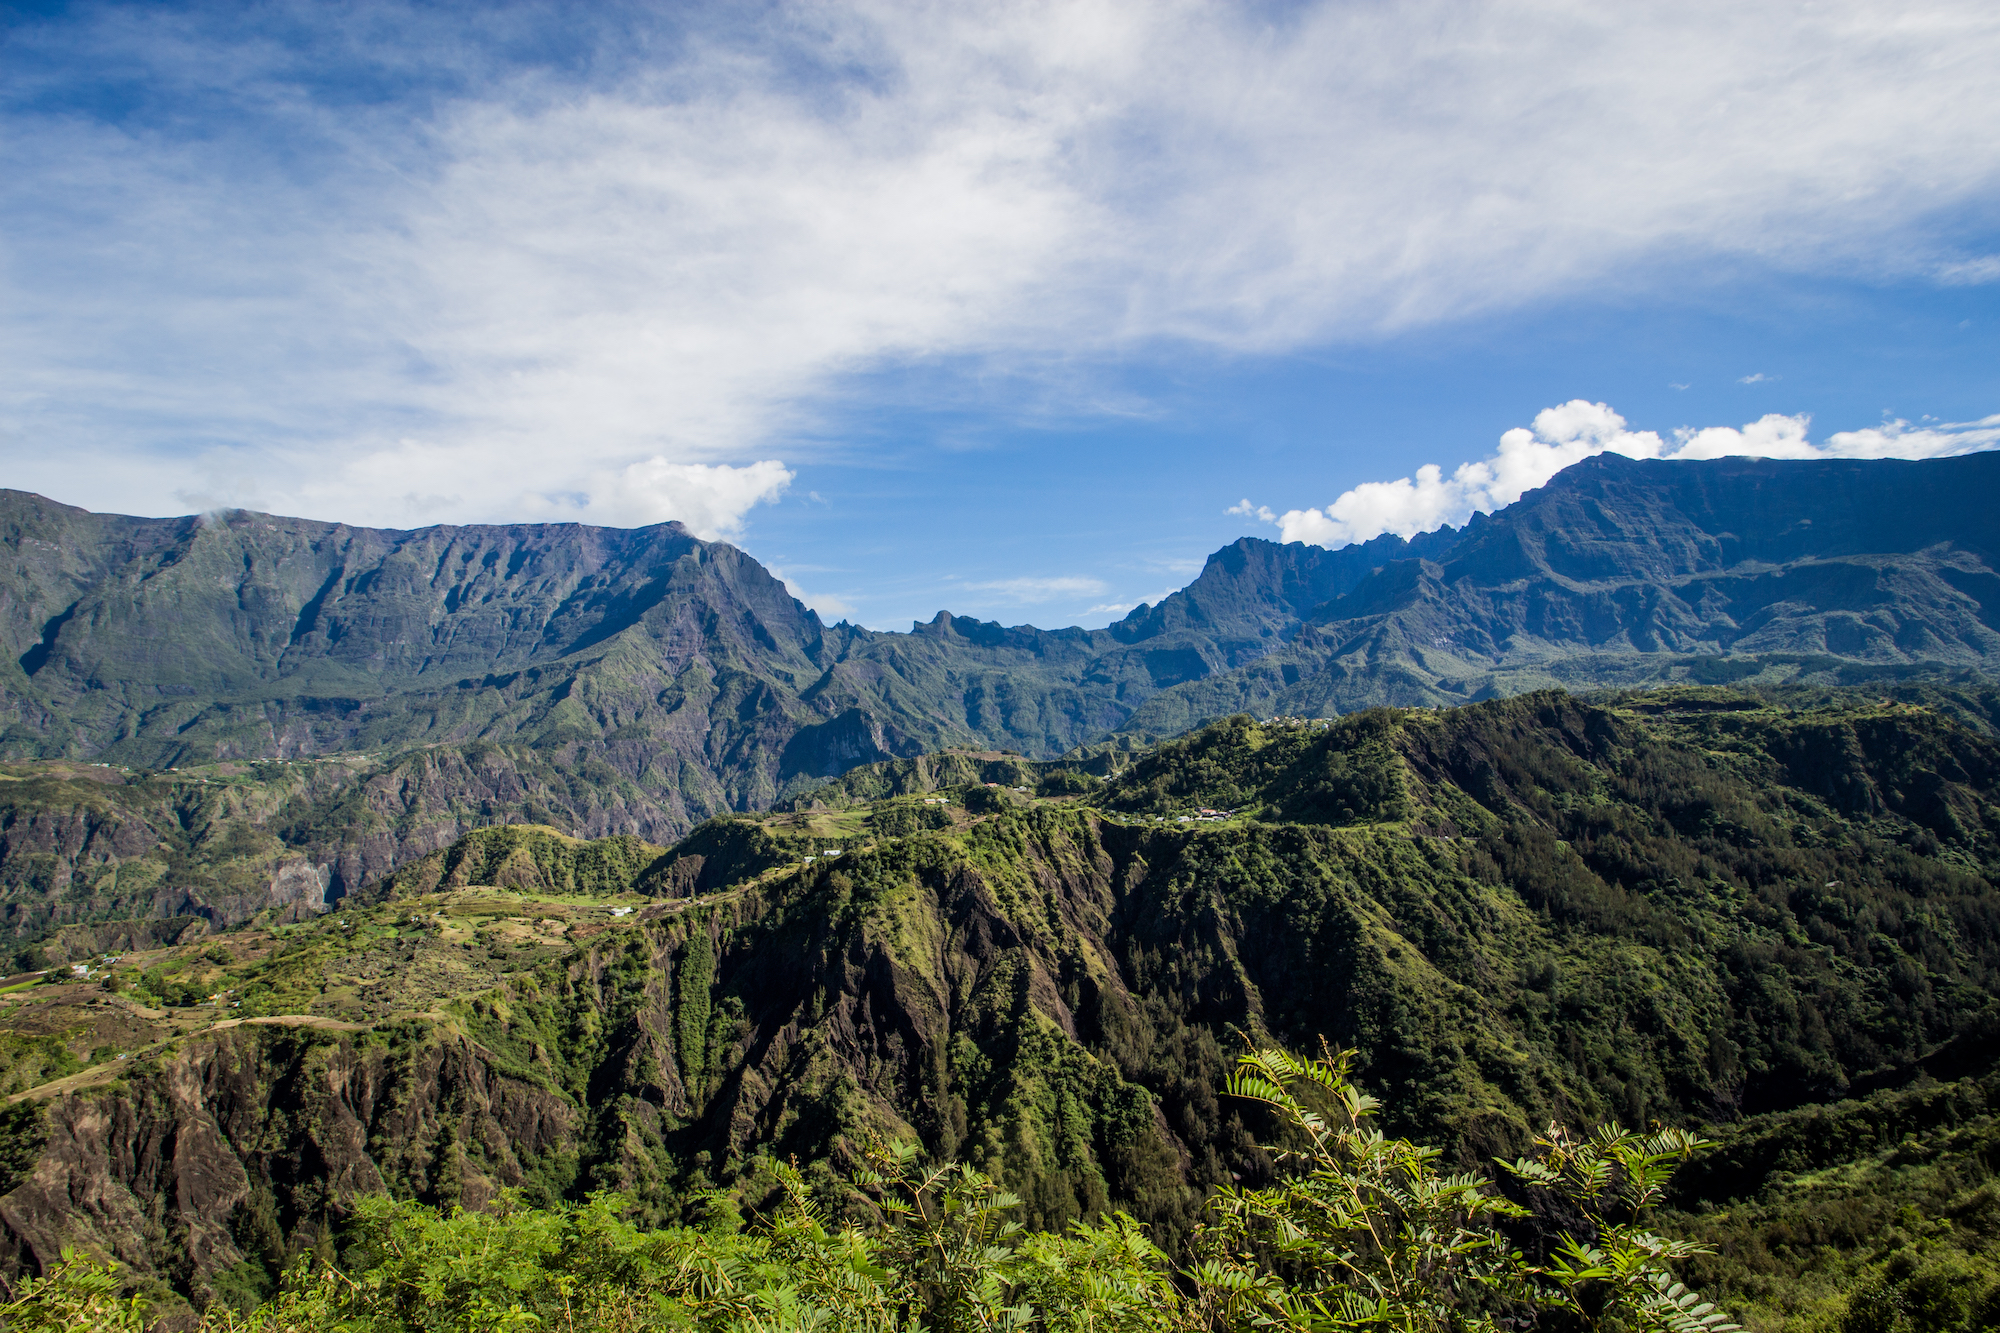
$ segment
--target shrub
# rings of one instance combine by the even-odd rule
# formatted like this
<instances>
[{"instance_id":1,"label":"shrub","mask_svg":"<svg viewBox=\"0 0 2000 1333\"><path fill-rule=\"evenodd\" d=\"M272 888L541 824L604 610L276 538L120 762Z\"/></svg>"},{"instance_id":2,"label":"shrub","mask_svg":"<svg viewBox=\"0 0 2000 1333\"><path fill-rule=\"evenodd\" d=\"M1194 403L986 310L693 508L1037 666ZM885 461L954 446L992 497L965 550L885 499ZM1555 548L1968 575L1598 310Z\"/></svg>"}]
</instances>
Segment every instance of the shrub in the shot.
<instances>
[{"instance_id":1,"label":"shrub","mask_svg":"<svg viewBox=\"0 0 2000 1333\"><path fill-rule=\"evenodd\" d=\"M647 1232L625 1219L626 1200L605 1192L581 1204L534 1210L510 1196L488 1212L444 1211L378 1197L357 1200L339 1265L302 1257L276 1299L244 1314L218 1301L204 1321L205 1333L350 1330L354 1333L472 1333L476 1330L906 1331L1034 1330L1043 1333L1211 1333L1255 1329L1432 1333L1549 1327L1644 1333L1729 1333L1737 1326L1675 1281L1668 1265L1700 1250L1650 1233L1643 1224L1674 1170L1704 1143L1676 1129L1636 1135L1611 1125L1579 1139L1551 1127L1533 1157L1502 1165L1527 1200L1571 1219L1542 1255L1526 1257L1508 1238L1532 1211L1478 1174L1441 1172L1438 1150L1384 1137L1371 1123L1378 1105L1351 1082L1351 1051L1304 1059L1267 1049L1243 1056L1228 1092L1275 1109L1293 1146L1274 1151L1287 1174L1269 1188L1221 1190L1192 1243L1193 1263L1182 1271L1123 1213L1032 1235L1008 1217L1020 1201L967 1165L926 1165L913 1143L874 1146L847 1197L870 1216L841 1220L793 1164L775 1167L784 1202L760 1227L739 1231L735 1202L719 1195L696 1201L709 1224ZM65 1252L62 1262L0 1310L9 1333L63 1329L138 1330L144 1306L118 1300L110 1268ZM1902 1327L1924 1301L1963 1318L1965 1283L1915 1281L1854 1303L1851 1327Z\"/></svg>"}]
</instances>

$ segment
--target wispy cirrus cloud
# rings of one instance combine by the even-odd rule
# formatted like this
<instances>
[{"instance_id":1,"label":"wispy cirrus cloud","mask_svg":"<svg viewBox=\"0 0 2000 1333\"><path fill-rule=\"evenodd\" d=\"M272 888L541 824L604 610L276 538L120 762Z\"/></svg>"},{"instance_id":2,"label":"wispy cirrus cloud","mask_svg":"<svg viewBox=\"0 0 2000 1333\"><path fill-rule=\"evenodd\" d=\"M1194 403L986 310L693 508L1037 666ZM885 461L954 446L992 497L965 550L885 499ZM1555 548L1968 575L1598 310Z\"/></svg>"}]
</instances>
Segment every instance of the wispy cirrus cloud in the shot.
<instances>
[{"instance_id":1,"label":"wispy cirrus cloud","mask_svg":"<svg viewBox=\"0 0 2000 1333\"><path fill-rule=\"evenodd\" d=\"M1408 537L1446 525L1459 526L1477 512L1492 512L1545 484L1567 466L1607 451L1644 459L1705 459L1746 456L1788 459L1946 457L2000 447L2000 414L1970 422L1917 424L1897 419L1867 429L1834 433L1818 446L1808 439L1810 420L1806 415L1769 414L1741 427L1682 428L1665 437L1652 430L1635 431L1606 404L1575 400L1538 413L1531 427L1505 431L1494 455L1460 465L1449 476L1436 464L1423 466L1412 476L1355 486L1325 506L1278 511L1244 500L1225 511L1278 527L1282 539L1335 548L1390 533Z\"/></svg>"},{"instance_id":2,"label":"wispy cirrus cloud","mask_svg":"<svg viewBox=\"0 0 2000 1333\"><path fill-rule=\"evenodd\" d=\"M14 482L101 506L156 512L188 495L382 523L488 518L684 519L727 535L789 484L820 415L870 369L950 358L1056 383L1071 412L1099 411L1090 362L1186 343L1255 354L1364 338L1616 283L1643 286L1661 263L1702 255L1800 269L1987 282L1991 255L1956 253L1944 222L2000 194L1999 16L1975 0L1798 6L1722 3L1545 4L1240 7L1132 0L926 6L869 0L833 5L449 9L359 0L353 4L90 8L12 29L0 107L0 445Z\"/></svg>"},{"instance_id":3,"label":"wispy cirrus cloud","mask_svg":"<svg viewBox=\"0 0 2000 1333\"><path fill-rule=\"evenodd\" d=\"M1986 255L1969 259L1950 262L1940 265L1936 271L1936 279L1948 285L1975 285L2000 281L2000 255Z\"/></svg>"},{"instance_id":4,"label":"wispy cirrus cloud","mask_svg":"<svg viewBox=\"0 0 2000 1333\"><path fill-rule=\"evenodd\" d=\"M1163 589L1129 602L1109 602L1091 606L1085 609L1085 615L1106 615L1121 616L1141 606L1156 605L1180 589L1176 587Z\"/></svg>"},{"instance_id":5,"label":"wispy cirrus cloud","mask_svg":"<svg viewBox=\"0 0 2000 1333\"><path fill-rule=\"evenodd\" d=\"M969 591L984 594L986 599L1011 604L1035 604L1100 596L1107 591L1107 583L1095 577L1073 576L1031 576L965 583L960 586Z\"/></svg>"}]
</instances>

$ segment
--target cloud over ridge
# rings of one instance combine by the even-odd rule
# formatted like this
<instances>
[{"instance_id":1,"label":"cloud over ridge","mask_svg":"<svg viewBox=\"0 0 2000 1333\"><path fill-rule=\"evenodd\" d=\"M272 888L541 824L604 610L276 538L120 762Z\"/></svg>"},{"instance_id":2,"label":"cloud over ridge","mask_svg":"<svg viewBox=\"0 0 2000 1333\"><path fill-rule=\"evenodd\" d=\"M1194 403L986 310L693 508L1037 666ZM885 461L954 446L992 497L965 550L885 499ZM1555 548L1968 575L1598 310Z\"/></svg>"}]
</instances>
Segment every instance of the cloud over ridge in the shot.
<instances>
[{"instance_id":1,"label":"cloud over ridge","mask_svg":"<svg viewBox=\"0 0 2000 1333\"><path fill-rule=\"evenodd\" d=\"M1427 464L1408 477L1357 485L1326 505L1278 512L1245 499L1225 512L1277 526L1282 540L1336 548L1391 533L1407 538L1443 526L1460 526L1476 512L1494 512L1547 483L1561 470L1596 454L1611 452L1638 459L1690 460L1742 456L1788 459L1945 457L2000 447L2000 414L1971 422L1914 425L1897 419L1877 427L1833 433L1822 446L1809 441L1810 417L1770 413L1741 427L1682 428L1663 438L1657 431L1631 431L1625 419L1604 403L1579 399L1538 412L1531 427L1506 430L1494 455L1458 465L1448 476L1438 464Z\"/></svg>"}]
</instances>

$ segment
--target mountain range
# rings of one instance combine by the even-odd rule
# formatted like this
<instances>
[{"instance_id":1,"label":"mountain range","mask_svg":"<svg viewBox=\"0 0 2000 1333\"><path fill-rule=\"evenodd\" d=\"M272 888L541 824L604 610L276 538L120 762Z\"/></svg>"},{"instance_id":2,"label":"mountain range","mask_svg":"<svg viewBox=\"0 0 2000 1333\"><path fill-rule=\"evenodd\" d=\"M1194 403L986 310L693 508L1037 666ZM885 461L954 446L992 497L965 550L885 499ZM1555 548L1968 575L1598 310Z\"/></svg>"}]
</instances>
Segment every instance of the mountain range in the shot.
<instances>
[{"instance_id":1,"label":"mountain range","mask_svg":"<svg viewBox=\"0 0 2000 1333\"><path fill-rule=\"evenodd\" d=\"M631 835L665 845L717 812L763 810L858 765L956 748L1039 757L1141 744L1232 713L1325 715L1381 703L1439 706L1556 685L1574 689L1676 680L1851 682L1982 671L2000 659L2000 453L1922 462L1636 461L1607 453L1578 464L1498 513L1407 539L1389 535L1338 550L1244 538L1216 552L1189 586L1100 630L1007 627L944 613L901 634L825 622L744 552L667 524L633 531L549 524L378 531L240 511L163 520L92 514L20 492L0 492L0 758L101 764L91 798L15 807L0 817L0 893L14 894L28 863L65 880L131 846L185 842L196 862L204 798L191 775L261 765L278 830L267 847L238 849L242 883L205 878L192 861L153 884L152 911L237 919L273 902L338 897L487 823L539 821L581 836ZM82 902L24 917L17 932L102 913ZM151 805L112 779L164 775Z\"/></svg>"}]
</instances>

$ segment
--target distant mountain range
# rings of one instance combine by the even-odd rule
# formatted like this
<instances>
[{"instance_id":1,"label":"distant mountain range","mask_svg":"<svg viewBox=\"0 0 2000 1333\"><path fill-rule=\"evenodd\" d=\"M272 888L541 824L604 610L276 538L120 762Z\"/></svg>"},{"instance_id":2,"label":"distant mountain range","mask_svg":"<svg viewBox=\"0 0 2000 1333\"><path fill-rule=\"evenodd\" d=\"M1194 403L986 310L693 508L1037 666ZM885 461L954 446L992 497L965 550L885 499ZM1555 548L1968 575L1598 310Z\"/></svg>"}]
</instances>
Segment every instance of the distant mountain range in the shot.
<instances>
[{"instance_id":1,"label":"distant mountain range","mask_svg":"<svg viewBox=\"0 0 2000 1333\"><path fill-rule=\"evenodd\" d=\"M1388 537L1335 554L1369 568L1304 613L1281 645L1254 663L1187 682L1148 702L1126 725L1166 733L1240 709L1318 715L1374 704L1458 703L1556 685L1574 689L1637 684L1689 676L1708 684L1750 678L1851 683L1953 670L1988 671L2000 660L2000 453L1927 461L1637 461L1608 453L1579 463L1501 512L1401 544ZM1241 542L1216 554L1190 594L1248 545Z\"/></svg>"},{"instance_id":2,"label":"distant mountain range","mask_svg":"<svg viewBox=\"0 0 2000 1333\"><path fill-rule=\"evenodd\" d=\"M248 512L161 520L94 514L21 492L0 492L1 757L90 760L147 769L344 754L378 756L394 775L369 798L390 823L418 816L426 832L369 860L376 872L480 824L530 817L593 836L627 832L665 843L716 811L761 809L859 764L958 747L1044 756L1174 734L1229 712L1324 714L1368 705L1463 702L1555 684L1575 688L1675 679L1844 679L1986 669L2000 659L2000 454L1922 462L1634 461L1608 454L1580 463L1501 512L1406 541L1390 535L1337 551L1244 538L1216 552L1190 586L1101 630L1007 627L947 614L900 634L825 623L747 554L668 524L634 530L534 524L380 531Z\"/></svg>"}]
</instances>

